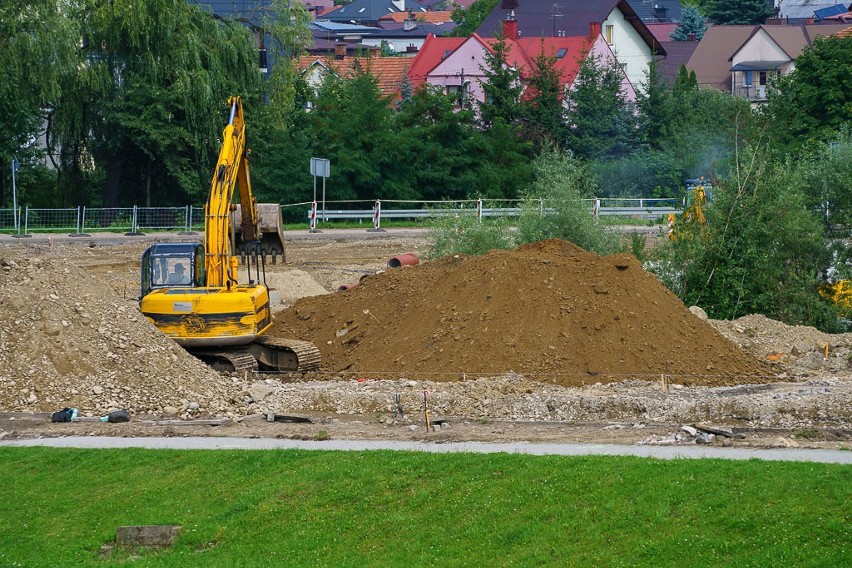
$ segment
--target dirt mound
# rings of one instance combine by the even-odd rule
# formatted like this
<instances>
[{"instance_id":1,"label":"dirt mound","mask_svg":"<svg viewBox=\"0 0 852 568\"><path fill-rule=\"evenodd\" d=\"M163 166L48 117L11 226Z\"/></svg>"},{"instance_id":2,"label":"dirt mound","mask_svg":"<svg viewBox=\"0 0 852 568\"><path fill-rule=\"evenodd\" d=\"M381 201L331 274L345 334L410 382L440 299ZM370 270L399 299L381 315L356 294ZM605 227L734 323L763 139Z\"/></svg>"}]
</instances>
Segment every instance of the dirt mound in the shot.
<instances>
[{"instance_id":1,"label":"dirt mound","mask_svg":"<svg viewBox=\"0 0 852 568\"><path fill-rule=\"evenodd\" d=\"M759 314L752 314L731 321L711 320L712 325L739 348L759 359L766 360L775 366L798 374L816 370L824 370L838 373L848 371L852 354L852 333L830 334L822 332L813 327L788 325Z\"/></svg>"},{"instance_id":2,"label":"dirt mound","mask_svg":"<svg viewBox=\"0 0 852 568\"><path fill-rule=\"evenodd\" d=\"M299 300L293 307L278 314L271 335L301 338L315 342L322 351L324 369L367 376L390 374L454 381L474 375L495 375L513 371L535 379L569 386L623 380L627 378L658 379L662 373L681 383L695 385L724 385L768 378L769 368L736 348L706 322L700 321L629 254L600 257L559 239L525 245L513 251L495 251L480 257L450 257L365 278L361 285L345 292Z\"/></svg>"},{"instance_id":3,"label":"dirt mound","mask_svg":"<svg viewBox=\"0 0 852 568\"><path fill-rule=\"evenodd\" d=\"M126 408L134 414L145 413L161 414L169 407L184 415L223 414L232 411L232 401L239 396L242 387L223 377L191 356L146 321L139 312L135 299L123 298L107 283L60 257L8 257L0 259L0 410L54 411L67 406L77 406L85 416L101 415L113 409Z\"/></svg>"}]
</instances>

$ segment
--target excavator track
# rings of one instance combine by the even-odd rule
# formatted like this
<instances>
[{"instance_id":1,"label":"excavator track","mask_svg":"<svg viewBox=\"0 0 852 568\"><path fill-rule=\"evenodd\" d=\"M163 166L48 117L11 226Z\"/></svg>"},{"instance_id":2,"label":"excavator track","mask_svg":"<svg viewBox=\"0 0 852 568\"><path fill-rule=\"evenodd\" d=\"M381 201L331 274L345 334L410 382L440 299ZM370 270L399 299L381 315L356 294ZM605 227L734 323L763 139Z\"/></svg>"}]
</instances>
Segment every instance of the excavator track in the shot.
<instances>
[{"instance_id":1,"label":"excavator track","mask_svg":"<svg viewBox=\"0 0 852 568\"><path fill-rule=\"evenodd\" d=\"M246 349L240 350L205 350L191 351L192 354L216 370L222 372L241 372L245 371L254 372L258 372L258 363L256 359L250 351Z\"/></svg>"},{"instance_id":2,"label":"excavator track","mask_svg":"<svg viewBox=\"0 0 852 568\"><path fill-rule=\"evenodd\" d=\"M258 361L262 367L285 372L301 372L316 371L320 369L321 359L320 351L313 343L300 340L263 336L247 347Z\"/></svg>"}]
</instances>

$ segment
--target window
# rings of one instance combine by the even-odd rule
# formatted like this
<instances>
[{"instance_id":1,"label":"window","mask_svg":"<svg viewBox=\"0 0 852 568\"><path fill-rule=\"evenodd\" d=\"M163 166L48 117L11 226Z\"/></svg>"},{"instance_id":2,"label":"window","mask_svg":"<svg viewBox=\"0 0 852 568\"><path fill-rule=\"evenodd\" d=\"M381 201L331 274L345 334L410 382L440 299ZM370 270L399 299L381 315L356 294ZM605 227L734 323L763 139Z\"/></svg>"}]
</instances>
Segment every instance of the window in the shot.
<instances>
[{"instance_id":1,"label":"window","mask_svg":"<svg viewBox=\"0 0 852 568\"><path fill-rule=\"evenodd\" d=\"M764 86L767 84L767 71L759 71L759 85Z\"/></svg>"},{"instance_id":2,"label":"window","mask_svg":"<svg viewBox=\"0 0 852 568\"><path fill-rule=\"evenodd\" d=\"M745 71L744 74L744 78L743 82L744 86L751 86L753 82L752 71Z\"/></svg>"},{"instance_id":3,"label":"window","mask_svg":"<svg viewBox=\"0 0 852 568\"><path fill-rule=\"evenodd\" d=\"M612 25L604 25L604 36L607 43L611 45L613 44L614 26Z\"/></svg>"},{"instance_id":4,"label":"window","mask_svg":"<svg viewBox=\"0 0 852 568\"><path fill-rule=\"evenodd\" d=\"M559 59L563 58L566 54L568 49L564 48L560 48L556 53L555 58Z\"/></svg>"}]
</instances>

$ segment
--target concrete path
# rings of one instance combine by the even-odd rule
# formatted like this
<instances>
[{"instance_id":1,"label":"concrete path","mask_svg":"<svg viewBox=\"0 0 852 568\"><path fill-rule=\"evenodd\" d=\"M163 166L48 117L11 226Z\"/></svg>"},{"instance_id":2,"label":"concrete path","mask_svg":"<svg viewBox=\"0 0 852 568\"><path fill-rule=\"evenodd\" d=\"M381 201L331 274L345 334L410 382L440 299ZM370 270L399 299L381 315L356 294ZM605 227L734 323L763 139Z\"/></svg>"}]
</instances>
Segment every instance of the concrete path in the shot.
<instances>
[{"instance_id":1,"label":"concrete path","mask_svg":"<svg viewBox=\"0 0 852 568\"><path fill-rule=\"evenodd\" d=\"M132 448L200 450L256 450L289 449L340 451L387 450L441 453L497 453L575 456L598 455L646 457L660 459L698 459L705 458L743 460L756 459L772 461L790 461L852 464L852 451L790 448L780 449L727 448L701 446L636 446L593 444L507 443L456 442L450 443L352 440L307 441L301 440L225 437L141 437L137 438L68 436L64 437L0 441L0 446L34 446L88 448Z\"/></svg>"}]
</instances>

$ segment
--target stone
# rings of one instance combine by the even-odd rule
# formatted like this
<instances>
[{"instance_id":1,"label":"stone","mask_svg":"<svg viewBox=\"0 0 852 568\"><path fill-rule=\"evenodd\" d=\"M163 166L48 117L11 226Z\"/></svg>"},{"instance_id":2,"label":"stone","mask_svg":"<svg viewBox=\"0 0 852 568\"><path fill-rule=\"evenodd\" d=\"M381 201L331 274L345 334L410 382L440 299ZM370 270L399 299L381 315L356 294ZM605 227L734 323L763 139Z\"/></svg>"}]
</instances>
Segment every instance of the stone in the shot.
<instances>
[{"instance_id":1,"label":"stone","mask_svg":"<svg viewBox=\"0 0 852 568\"><path fill-rule=\"evenodd\" d=\"M93 386L91 390L92 394L96 395L100 396L99 395L103 394L104 390L102 386L96 385L97 386Z\"/></svg>"},{"instance_id":2,"label":"stone","mask_svg":"<svg viewBox=\"0 0 852 568\"><path fill-rule=\"evenodd\" d=\"M140 526L119 526L116 530L116 537L115 542L117 546L128 548L144 547L147 548L165 548L173 546L183 528L179 525L142 525Z\"/></svg>"},{"instance_id":3,"label":"stone","mask_svg":"<svg viewBox=\"0 0 852 568\"><path fill-rule=\"evenodd\" d=\"M705 311L701 307L693 305L688 308L691 313L703 321L707 321L708 317Z\"/></svg>"}]
</instances>

